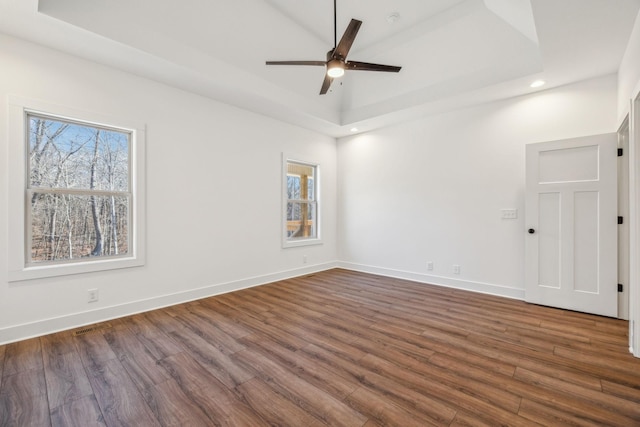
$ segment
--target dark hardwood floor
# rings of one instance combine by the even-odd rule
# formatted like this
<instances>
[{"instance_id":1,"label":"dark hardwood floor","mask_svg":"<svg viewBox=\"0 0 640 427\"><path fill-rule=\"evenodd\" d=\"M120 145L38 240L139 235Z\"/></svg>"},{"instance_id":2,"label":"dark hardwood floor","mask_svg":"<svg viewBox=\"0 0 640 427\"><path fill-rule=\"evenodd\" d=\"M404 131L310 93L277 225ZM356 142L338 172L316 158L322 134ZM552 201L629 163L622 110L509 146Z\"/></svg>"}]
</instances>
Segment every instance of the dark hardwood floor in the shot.
<instances>
[{"instance_id":1,"label":"dark hardwood floor","mask_svg":"<svg viewBox=\"0 0 640 427\"><path fill-rule=\"evenodd\" d=\"M98 330L74 336L71 330L0 347L0 426L266 426L499 426L568 426L640 426L640 361L628 354L628 322L531 305L518 301L341 270L333 270L115 320Z\"/></svg>"}]
</instances>

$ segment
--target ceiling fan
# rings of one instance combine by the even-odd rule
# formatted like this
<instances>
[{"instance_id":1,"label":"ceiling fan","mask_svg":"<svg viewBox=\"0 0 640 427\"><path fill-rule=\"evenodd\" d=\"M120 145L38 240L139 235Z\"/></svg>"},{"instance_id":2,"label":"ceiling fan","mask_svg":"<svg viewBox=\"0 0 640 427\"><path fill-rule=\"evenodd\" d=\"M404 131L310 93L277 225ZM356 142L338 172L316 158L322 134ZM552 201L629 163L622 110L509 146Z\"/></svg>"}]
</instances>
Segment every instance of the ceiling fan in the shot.
<instances>
[{"instance_id":1,"label":"ceiling fan","mask_svg":"<svg viewBox=\"0 0 640 427\"><path fill-rule=\"evenodd\" d=\"M344 75L345 70L375 71L386 72L399 72L402 67L354 61L348 61L346 58L363 21L352 19L339 42L337 42L337 23L336 0L334 0L334 47L328 52L326 61L266 61L266 65L294 65L317 66L326 66L326 71L320 92L320 96L326 94L334 78L338 78Z\"/></svg>"}]
</instances>

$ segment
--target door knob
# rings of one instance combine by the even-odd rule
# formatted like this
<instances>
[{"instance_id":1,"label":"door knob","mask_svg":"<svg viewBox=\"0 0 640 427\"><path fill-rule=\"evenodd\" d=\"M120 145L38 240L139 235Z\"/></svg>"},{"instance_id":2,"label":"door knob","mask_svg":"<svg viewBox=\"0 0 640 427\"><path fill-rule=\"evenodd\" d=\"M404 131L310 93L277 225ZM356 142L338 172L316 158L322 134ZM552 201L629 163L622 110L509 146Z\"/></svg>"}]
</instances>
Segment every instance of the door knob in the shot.
<instances>
[{"instance_id":1,"label":"door knob","mask_svg":"<svg viewBox=\"0 0 640 427\"><path fill-rule=\"evenodd\" d=\"M535 229L531 228L529 230L528 228L528 232L529 234L533 234L535 233Z\"/></svg>"}]
</instances>

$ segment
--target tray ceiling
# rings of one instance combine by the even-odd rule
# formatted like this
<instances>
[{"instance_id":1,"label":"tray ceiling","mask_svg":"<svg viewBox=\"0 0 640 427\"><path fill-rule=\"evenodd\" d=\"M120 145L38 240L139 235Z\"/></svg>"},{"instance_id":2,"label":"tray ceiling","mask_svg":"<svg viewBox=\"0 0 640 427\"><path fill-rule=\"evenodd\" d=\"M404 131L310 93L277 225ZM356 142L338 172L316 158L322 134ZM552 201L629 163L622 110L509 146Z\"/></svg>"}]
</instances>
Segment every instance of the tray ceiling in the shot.
<instances>
[{"instance_id":1,"label":"tray ceiling","mask_svg":"<svg viewBox=\"0 0 640 427\"><path fill-rule=\"evenodd\" d=\"M323 67L267 67L265 60L322 60L333 45L333 3L329 0L183 0L179 2L151 0L0 0L0 31L139 74L190 91L335 136L345 135L352 126L365 130L432 113L530 92L529 83L540 76L552 87L617 71L640 4L640 0L607 0L397 0L338 0L338 38L352 17L364 21L348 59L403 66L399 74L348 71L325 96L318 95L324 72Z\"/></svg>"}]
</instances>

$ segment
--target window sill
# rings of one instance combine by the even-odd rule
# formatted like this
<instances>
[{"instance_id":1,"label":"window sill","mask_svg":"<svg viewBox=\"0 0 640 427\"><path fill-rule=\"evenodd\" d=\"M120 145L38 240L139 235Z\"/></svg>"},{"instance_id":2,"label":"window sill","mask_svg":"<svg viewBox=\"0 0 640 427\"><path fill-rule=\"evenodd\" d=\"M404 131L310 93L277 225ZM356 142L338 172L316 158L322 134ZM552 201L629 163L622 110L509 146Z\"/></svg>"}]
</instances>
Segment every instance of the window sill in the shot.
<instances>
[{"instance_id":1,"label":"window sill","mask_svg":"<svg viewBox=\"0 0 640 427\"><path fill-rule=\"evenodd\" d=\"M282 245L284 249L288 248L308 246L316 245L320 245L324 243L321 239L315 238L317 239L305 239L289 241L284 241Z\"/></svg>"},{"instance_id":2,"label":"window sill","mask_svg":"<svg viewBox=\"0 0 640 427\"><path fill-rule=\"evenodd\" d=\"M84 261L77 263L48 264L26 267L22 269L18 270L9 271L8 282L16 282L54 277L105 271L144 266L144 260L138 258L128 257L121 258L114 258L91 261Z\"/></svg>"}]
</instances>

